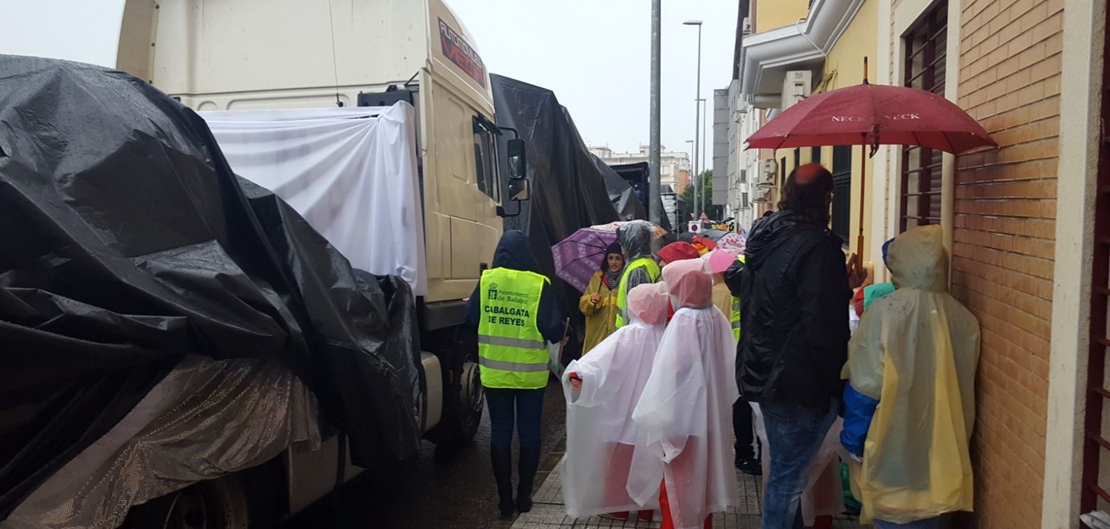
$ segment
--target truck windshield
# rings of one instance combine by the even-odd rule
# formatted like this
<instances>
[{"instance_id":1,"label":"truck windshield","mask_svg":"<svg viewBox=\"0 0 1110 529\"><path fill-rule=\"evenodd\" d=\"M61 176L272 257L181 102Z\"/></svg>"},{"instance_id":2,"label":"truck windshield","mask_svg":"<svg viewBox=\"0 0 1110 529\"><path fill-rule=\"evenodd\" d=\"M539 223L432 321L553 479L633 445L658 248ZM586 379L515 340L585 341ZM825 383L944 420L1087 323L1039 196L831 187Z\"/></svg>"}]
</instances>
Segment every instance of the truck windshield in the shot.
<instances>
[{"instance_id":1,"label":"truck windshield","mask_svg":"<svg viewBox=\"0 0 1110 529\"><path fill-rule=\"evenodd\" d=\"M473 136L477 183L480 190L496 202L500 204L500 182L498 176L499 171L496 162L496 137L494 132L487 128L475 117L473 129Z\"/></svg>"}]
</instances>

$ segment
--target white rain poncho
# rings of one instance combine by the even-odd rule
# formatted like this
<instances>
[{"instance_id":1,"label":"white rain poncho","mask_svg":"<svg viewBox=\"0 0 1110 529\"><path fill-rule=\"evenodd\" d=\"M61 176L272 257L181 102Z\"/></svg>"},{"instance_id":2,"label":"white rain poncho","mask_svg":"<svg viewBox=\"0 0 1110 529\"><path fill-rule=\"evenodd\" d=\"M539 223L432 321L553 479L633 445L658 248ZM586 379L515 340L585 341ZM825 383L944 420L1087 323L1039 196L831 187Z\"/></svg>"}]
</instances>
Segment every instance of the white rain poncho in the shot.
<instances>
[{"instance_id":1,"label":"white rain poncho","mask_svg":"<svg viewBox=\"0 0 1110 529\"><path fill-rule=\"evenodd\" d=\"M629 294L628 306L631 322L604 340L580 360L572 361L562 376L567 406L567 453L562 472L563 492L568 515L574 517L657 508L657 498L647 498L643 505L632 500L627 492L627 484L634 452L639 439L641 448L643 437L630 417L647 381L663 333L669 306L668 295L663 284L646 284L635 287ZM644 475L653 474L656 485L662 478L662 466L658 463L644 470ZM581 390L573 390L570 383L570 373L576 373L582 380Z\"/></svg>"},{"instance_id":2,"label":"white rain poncho","mask_svg":"<svg viewBox=\"0 0 1110 529\"><path fill-rule=\"evenodd\" d=\"M732 429L732 406L739 396L735 380L735 341L728 318L712 305L712 279L702 260L688 260L670 264L661 272L676 311L663 336L649 379L632 417L647 435L647 449L637 454L629 484L629 492L636 501L658 492L660 483L646 471L652 463L662 462L671 514L676 528L699 529L710 513L725 511L738 503L739 497L735 474Z\"/></svg>"},{"instance_id":3,"label":"white rain poncho","mask_svg":"<svg viewBox=\"0 0 1110 529\"><path fill-rule=\"evenodd\" d=\"M878 401L863 447L863 465L851 463L853 480L857 482L862 505L861 522L868 523L875 518L899 524L935 517L948 512L973 510L973 471L969 457L968 444L974 422L975 373L979 355L980 331L976 318L946 291L948 260L943 244L943 234L940 226L927 226L902 233L889 248L888 263L897 290L870 305L851 341L845 375L854 391Z\"/></svg>"}]
</instances>

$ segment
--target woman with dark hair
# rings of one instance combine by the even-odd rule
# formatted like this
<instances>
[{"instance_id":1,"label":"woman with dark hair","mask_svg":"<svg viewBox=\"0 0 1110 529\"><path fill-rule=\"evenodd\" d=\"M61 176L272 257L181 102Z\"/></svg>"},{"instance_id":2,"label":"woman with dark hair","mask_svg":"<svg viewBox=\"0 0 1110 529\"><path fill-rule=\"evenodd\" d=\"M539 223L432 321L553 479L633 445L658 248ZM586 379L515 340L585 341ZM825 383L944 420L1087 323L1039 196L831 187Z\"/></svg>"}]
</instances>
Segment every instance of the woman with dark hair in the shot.
<instances>
[{"instance_id":1,"label":"woman with dark hair","mask_svg":"<svg viewBox=\"0 0 1110 529\"><path fill-rule=\"evenodd\" d=\"M586 334L581 353L585 355L599 343L614 332L616 324L618 286L625 267L625 260L619 243L613 243L607 249L598 271L591 280L586 290L580 299L580 310L586 319Z\"/></svg>"}]
</instances>

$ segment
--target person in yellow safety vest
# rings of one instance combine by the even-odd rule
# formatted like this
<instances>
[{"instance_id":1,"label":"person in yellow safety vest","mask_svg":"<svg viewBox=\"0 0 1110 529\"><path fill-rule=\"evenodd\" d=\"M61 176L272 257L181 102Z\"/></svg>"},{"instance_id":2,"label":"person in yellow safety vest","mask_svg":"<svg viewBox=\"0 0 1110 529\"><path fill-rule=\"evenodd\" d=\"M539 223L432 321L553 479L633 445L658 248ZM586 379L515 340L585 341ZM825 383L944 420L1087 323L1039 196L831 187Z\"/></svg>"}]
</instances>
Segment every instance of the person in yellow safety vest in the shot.
<instances>
[{"instance_id":1,"label":"person in yellow safety vest","mask_svg":"<svg viewBox=\"0 0 1110 529\"><path fill-rule=\"evenodd\" d=\"M493 259L493 268L485 271L467 306L467 327L478 331L480 376L489 410L491 429L491 460L499 497L499 509L503 517L511 517L514 511L529 512L532 506L531 493L540 458L540 434L544 395L549 375L547 342L566 343L565 325L548 278L538 273L539 268L529 246L529 240L523 232L513 229L502 236ZM512 489L512 438L514 427L518 430L520 447L517 498L514 504Z\"/></svg>"},{"instance_id":2,"label":"person in yellow safety vest","mask_svg":"<svg viewBox=\"0 0 1110 529\"><path fill-rule=\"evenodd\" d=\"M733 429L736 440L735 447L735 463L736 468L747 474L757 476L762 474L762 469L760 453L762 448L754 432L753 413L749 403L741 396L733 406ZM740 279L741 271L746 262L746 256L741 254L729 269L724 274L725 281L731 294L732 309L730 315L733 333L738 343L741 335L741 303L742 287ZM739 350L737 346L737 361L739 365Z\"/></svg>"},{"instance_id":3,"label":"person in yellow safety vest","mask_svg":"<svg viewBox=\"0 0 1110 529\"><path fill-rule=\"evenodd\" d=\"M618 287L616 325L618 329L624 326L627 322L626 316L627 310L627 295L630 290L641 284L657 282L662 270L652 257L651 244L654 229L651 223L644 221L631 221L618 228L618 239L628 263Z\"/></svg>"},{"instance_id":4,"label":"person in yellow safety vest","mask_svg":"<svg viewBox=\"0 0 1110 529\"><path fill-rule=\"evenodd\" d=\"M740 298L736 296L732 296L732 309L730 317L733 333L737 341L739 341L741 333L741 305ZM745 263L745 256L742 254L738 256L737 261L741 263Z\"/></svg>"}]
</instances>

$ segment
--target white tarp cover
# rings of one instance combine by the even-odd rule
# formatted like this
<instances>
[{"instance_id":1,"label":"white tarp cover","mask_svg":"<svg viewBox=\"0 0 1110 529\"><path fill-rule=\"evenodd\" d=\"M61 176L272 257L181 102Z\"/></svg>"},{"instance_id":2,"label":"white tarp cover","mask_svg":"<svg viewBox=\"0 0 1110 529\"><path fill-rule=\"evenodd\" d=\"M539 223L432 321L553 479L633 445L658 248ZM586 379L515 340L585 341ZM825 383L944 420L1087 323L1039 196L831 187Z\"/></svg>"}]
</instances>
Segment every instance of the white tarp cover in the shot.
<instances>
[{"instance_id":1,"label":"white tarp cover","mask_svg":"<svg viewBox=\"0 0 1110 529\"><path fill-rule=\"evenodd\" d=\"M321 441L316 399L310 390L280 362L272 359L214 360L198 356L186 357L117 425L64 466L19 505L6 521L0 522L0 529L110 529L122 525L131 507L202 481L259 465L281 454L289 446L303 442L308 449L319 449Z\"/></svg>"},{"instance_id":2,"label":"white tarp cover","mask_svg":"<svg viewBox=\"0 0 1110 529\"><path fill-rule=\"evenodd\" d=\"M209 111L198 113L206 120L234 173L266 188L285 200L356 267L377 275L400 275L418 295L427 295L423 218L418 180L413 106L401 101L391 107L330 108L324 109Z\"/></svg>"}]
</instances>

